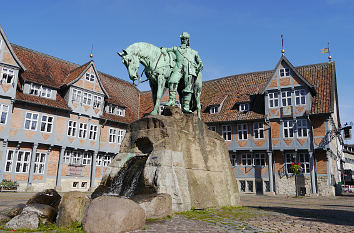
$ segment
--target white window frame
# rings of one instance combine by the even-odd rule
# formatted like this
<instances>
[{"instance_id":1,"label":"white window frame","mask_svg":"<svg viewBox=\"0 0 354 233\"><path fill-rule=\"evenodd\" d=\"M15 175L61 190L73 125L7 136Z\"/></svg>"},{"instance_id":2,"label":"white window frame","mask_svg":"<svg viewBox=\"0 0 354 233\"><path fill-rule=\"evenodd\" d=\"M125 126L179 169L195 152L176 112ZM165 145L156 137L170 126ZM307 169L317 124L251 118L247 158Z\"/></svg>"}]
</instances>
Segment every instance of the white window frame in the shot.
<instances>
[{"instance_id":1,"label":"white window frame","mask_svg":"<svg viewBox=\"0 0 354 233\"><path fill-rule=\"evenodd\" d=\"M279 70L279 74L281 78L286 77L290 77L290 69L288 68L280 68Z\"/></svg>"},{"instance_id":2,"label":"white window frame","mask_svg":"<svg viewBox=\"0 0 354 233\"><path fill-rule=\"evenodd\" d=\"M241 112L245 112L249 111L249 104L247 103L241 103L239 106L239 111Z\"/></svg>"},{"instance_id":3,"label":"white window frame","mask_svg":"<svg viewBox=\"0 0 354 233\"><path fill-rule=\"evenodd\" d=\"M309 153L300 152L299 154L298 152L298 161L299 161L302 168L302 173L307 174L311 173L310 172L310 157Z\"/></svg>"},{"instance_id":4,"label":"white window frame","mask_svg":"<svg viewBox=\"0 0 354 233\"><path fill-rule=\"evenodd\" d=\"M85 139L86 139L87 135L87 132L88 128L87 123L84 123L80 122L79 125L78 138Z\"/></svg>"},{"instance_id":5,"label":"white window frame","mask_svg":"<svg viewBox=\"0 0 354 233\"><path fill-rule=\"evenodd\" d=\"M113 156L105 155L104 154L103 159L102 166L105 167L106 167L111 163L112 157Z\"/></svg>"},{"instance_id":6,"label":"white window frame","mask_svg":"<svg viewBox=\"0 0 354 233\"><path fill-rule=\"evenodd\" d=\"M72 101L78 102L81 103L82 95L82 91L77 89L73 89L72 97Z\"/></svg>"},{"instance_id":7,"label":"white window frame","mask_svg":"<svg viewBox=\"0 0 354 233\"><path fill-rule=\"evenodd\" d=\"M86 152L81 153L83 154L82 157L82 165L91 165L92 155L92 153Z\"/></svg>"},{"instance_id":8,"label":"white window frame","mask_svg":"<svg viewBox=\"0 0 354 233\"><path fill-rule=\"evenodd\" d=\"M71 151L69 150L65 150L63 158L63 163L68 164L70 164L71 160Z\"/></svg>"},{"instance_id":9,"label":"white window frame","mask_svg":"<svg viewBox=\"0 0 354 233\"><path fill-rule=\"evenodd\" d=\"M295 90L295 105L297 106L302 105L306 105L306 91L303 89L298 89L300 90Z\"/></svg>"},{"instance_id":10,"label":"white window frame","mask_svg":"<svg viewBox=\"0 0 354 233\"><path fill-rule=\"evenodd\" d=\"M93 98L93 107L95 108L99 108L102 103L102 97L100 96L94 95Z\"/></svg>"},{"instance_id":11,"label":"white window frame","mask_svg":"<svg viewBox=\"0 0 354 233\"><path fill-rule=\"evenodd\" d=\"M117 115L119 116L123 116L124 118L125 114L125 109L120 107L118 107L117 110Z\"/></svg>"},{"instance_id":12,"label":"white window frame","mask_svg":"<svg viewBox=\"0 0 354 233\"><path fill-rule=\"evenodd\" d=\"M253 166L253 162L252 155L251 153L242 153L241 156L241 162L242 166Z\"/></svg>"},{"instance_id":13,"label":"white window frame","mask_svg":"<svg viewBox=\"0 0 354 233\"><path fill-rule=\"evenodd\" d=\"M293 173L291 169L290 170L291 164L296 162L296 154L292 152L286 152L285 155L285 164L286 170L288 174L292 174Z\"/></svg>"},{"instance_id":14,"label":"white window frame","mask_svg":"<svg viewBox=\"0 0 354 233\"><path fill-rule=\"evenodd\" d=\"M0 124L5 125L7 122L7 118L9 109L9 105L4 104L0 104Z\"/></svg>"},{"instance_id":15,"label":"white window frame","mask_svg":"<svg viewBox=\"0 0 354 233\"><path fill-rule=\"evenodd\" d=\"M219 106L211 106L210 109L210 114L215 114L219 112Z\"/></svg>"},{"instance_id":16,"label":"white window frame","mask_svg":"<svg viewBox=\"0 0 354 233\"><path fill-rule=\"evenodd\" d=\"M262 167L266 166L266 158L265 153L254 153L253 156L253 165L256 166L262 166Z\"/></svg>"},{"instance_id":17,"label":"white window frame","mask_svg":"<svg viewBox=\"0 0 354 233\"><path fill-rule=\"evenodd\" d=\"M283 137L286 138L293 138L294 136L294 121L292 120L284 120L283 123Z\"/></svg>"},{"instance_id":18,"label":"white window frame","mask_svg":"<svg viewBox=\"0 0 354 233\"><path fill-rule=\"evenodd\" d=\"M70 120L69 119L68 124L67 136L76 137L77 125L77 121Z\"/></svg>"},{"instance_id":19,"label":"white window frame","mask_svg":"<svg viewBox=\"0 0 354 233\"><path fill-rule=\"evenodd\" d=\"M247 140L248 138L248 124L246 123L242 123L244 124L239 124L237 125L238 135L238 139L241 140Z\"/></svg>"},{"instance_id":20,"label":"white window frame","mask_svg":"<svg viewBox=\"0 0 354 233\"><path fill-rule=\"evenodd\" d=\"M91 73L86 73L85 78L86 80L90 82L94 82L95 80L95 75Z\"/></svg>"},{"instance_id":21,"label":"white window frame","mask_svg":"<svg viewBox=\"0 0 354 233\"><path fill-rule=\"evenodd\" d=\"M102 166L103 162L103 154L98 154L96 158L96 166Z\"/></svg>"},{"instance_id":22,"label":"white window frame","mask_svg":"<svg viewBox=\"0 0 354 233\"><path fill-rule=\"evenodd\" d=\"M9 149L7 150L6 159L4 171L7 172L12 172L13 167L14 157L16 155L16 151L11 149Z\"/></svg>"},{"instance_id":23,"label":"white window frame","mask_svg":"<svg viewBox=\"0 0 354 233\"><path fill-rule=\"evenodd\" d=\"M96 125L91 124L90 126L89 133L89 140L96 140L97 138L98 126Z\"/></svg>"},{"instance_id":24,"label":"white window frame","mask_svg":"<svg viewBox=\"0 0 354 233\"><path fill-rule=\"evenodd\" d=\"M24 129L27 130L36 131L37 129L39 114L37 113L30 112L26 112L24 123ZM28 121L28 128L26 127L27 123ZM34 127L33 129L33 125L34 123ZM35 116L37 117L34 117Z\"/></svg>"},{"instance_id":25,"label":"white window frame","mask_svg":"<svg viewBox=\"0 0 354 233\"><path fill-rule=\"evenodd\" d=\"M279 107L279 93L277 92L270 92L272 93L268 93L269 107L270 108L275 108Z\"/></svg>"},{"instance_id":26,"label":"white window frame","mask_svg":"<svg viewBox=\"0 0 354 233\"><path fill-rule=\"evenodd\" d=\"M36 152L34 166L34 174L44 174L45 172L45 166L47 153L43 152Z\"/></svg>"},{"instance_id":27,"label":"white window frame","mask_svg":"<svg viewBox=\"0 0 354 233\"><path fill-rule=\"evenodd\" d=\"M119 129L113 128L109 128L109 143L117 143L117 130Z\"/></svg>"},{"instance_id":28,"label":"white window frame","mask_svg":"<svg viewBox=\"0 0 354 233\"><path fill-rule=\"evenodd\" d=\"M254 124L254 138L257 139L264 139L264 123L262 122L257 122L255 123Z\"/></svg>"},{"instance_id":29,"label":"white window frame","mask_svg":"<svg viewBox=\"0 0 354 233\"><path fill-rule=\"evenodd\" d=\"M232 166L234 167L238 165L237 157L237 153L235 152L229 152L230 160Z\"/></svg>"},{"instance_id":30,"label":"white window frame","mask_svg":"<svg viewBox=\"0 0 354 233\"><path fill-rule=\"evenodd\" d=\"M231 125L222 125L222 135L225 141L231 141L232 139L232 129Z\"/></svg>"},{"instance_id":31,"label":"white window frame","mask_svg":"<svg viewBox=\"0 0 354 233\"><path fill-rule=\"evenodd\" d=\"M52 90L53 89L49 89L51 88L41 86L40 93L40 97L49 98L51 98Z\"/></svg>"},{"instance_id":32,"label":"white window frame","mask_svg":"<svg viewBox=\"0 0 354 233\"><path fill-rule=\"evenodd\" d=\"M29 92L30 94L35 96L39 96L41 92L41 85L33 83L31 83L30 86L30 92Z\"/></svg>"},{"instance_id":33,"label":"white window frame","mask_svg":"<svg viewBox=\"0 0 354 233\"><path fill-rule=\"evenodd\" d=\"M14 81L15 74L14 70L10 69L6 67L4 67L2 68L1 79L1 83L12 84ZM8 78L11 77L11 82L8 82Z\"/></svg>"},{"instance_id":34,"label":"white window frame","mask_svg":"<svg viewBox=\"0 0 354 233\"><path fill-rule=\"evenodd\" d=\"M281 101L282 107L291 106L292 106L292 91L288 90L284 91L282 91L281 94Z\"/></svg>"},{"instance_id":35,"label":"white window frame","mask_svg":"<svg viewBox=\"0 0 354 233\"><path fill-rule=\"evenodd\" d=\"M31 157L31 151L25 150L18 150L16 154L17 157L15 169L15 173L27 173L29 172L29 168Z\"/></svg>"},{"instance_id":36,"label":"white window frame","mask_svg":"<svg viewBox=\"0 0 354 233\"><path fill-rule=\"evenodd\" d=\"M41 132L50 133L52 133L53 129L54 122L54 118L53 116L45 115L43 114L41 118L41 122L40 129ZM42 118L47 118L45 119ZM50 121L48 120L51 119ZM49 127L49 131L48 129Z\"/></svg>"},{"instance_id":37,"label":"white window frame","mask_svg":"<svg viewBox=\"0 0 354 233\"><path fill-rule=\"evenodd\" d=\"M107 107L107 113L112 114L116 113L115 112L115 106L112 104L108 104Z\"/></svg>"},{"instance_id":38,"label":"white window frame","mask_svg":"<svg viewBox=\"0 0 354 233\"><path fill-rule=\"evenodd\" d=\"M117 143L120 144L121 144L124 138L125 134L125 130L123 129L118 129L117 132Z\"/></svg>"},{"instance_id":39,"label":"white window frame","mask_svg":"<svg viewBox=\"0 0 354 233\"><path fill-rule=\"evenodd\" d=\"M296 123L297 133L297 137L300 138L307 138L308 136L308 123L306 119L298 119Z\"/></svg>"},{"instance_id":40,"label":"white window frame","mask_svg":"<svg viewBox=\"0 0 354 233\"><path fill-rule=\"evenodd\" d=\"M82 165L82 164L83 159L82 161L83 154L79 152L81 151L71 151L70 158L70 164L74 165L78 165L78 166Z\"/></svg>"}]
</instances>

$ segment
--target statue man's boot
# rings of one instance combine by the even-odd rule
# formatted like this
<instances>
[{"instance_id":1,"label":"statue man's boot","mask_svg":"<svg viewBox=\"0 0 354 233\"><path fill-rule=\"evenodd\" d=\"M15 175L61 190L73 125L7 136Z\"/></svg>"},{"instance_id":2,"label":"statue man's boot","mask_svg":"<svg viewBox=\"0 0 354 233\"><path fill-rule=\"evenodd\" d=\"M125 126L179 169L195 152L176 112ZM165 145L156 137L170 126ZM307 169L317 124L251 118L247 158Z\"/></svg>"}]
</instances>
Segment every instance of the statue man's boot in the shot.
<instances>
[{"instance_id":1,"label":"statue man's boot","mask_svg":"<svg viewBox=\"0 0 354 233\"><path fill-rule=\"evenodd\" d=\"M172 84L171 86L170 84L169 91L169 101L164 105L169 106L174 106L176 101L177 85L178 84Z\"/></svg>"},{"instance_id":2,"label":"statue man's boot","mask_svg":"<svg viewBox=\"0 0 354 233\"><path fill-rule=\"evenodd\" d=\"M191 93L186 93L185 97L184 95L183 104L183 112L187 113L191 113L192 111L190 109L190 103L192 95Z\"/></svg>"}]
</instances>

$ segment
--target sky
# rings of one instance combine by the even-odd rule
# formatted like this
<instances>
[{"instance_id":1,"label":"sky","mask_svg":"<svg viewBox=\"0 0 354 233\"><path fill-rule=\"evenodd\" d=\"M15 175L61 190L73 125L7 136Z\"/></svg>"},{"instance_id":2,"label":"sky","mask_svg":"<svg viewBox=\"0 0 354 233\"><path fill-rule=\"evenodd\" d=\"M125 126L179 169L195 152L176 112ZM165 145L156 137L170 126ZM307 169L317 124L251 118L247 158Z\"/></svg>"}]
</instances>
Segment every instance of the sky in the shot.
<instances>
[{"instance_id":1,"label":"sky","mask_svg":"<svg viewBox=\"0 0 354 233\"><path fill-rule=\"evenodd\" d=\"M0 16L0 22L10 42L81 65L90 60L89 55L93 46L93 59L97 68L101 71L129 81L126 69L116 53L136 42L147 42L160 47L172 47L180 44L179 35L186 30L191 36L191 47L198 51L204 64L203 81L237 74L274 69L281 55L281 34L284 34L284 43L285 55L294 66L328 62L328 54L321 54L320 48L326 48L329 41L331 54L336 64L337 80L341 123L354 121L354 42L354 0L323 0L273 1L256 0L248 1L226 0L144 0L59 0L55 1L41 0L13 0L1 2L2 10ZM139 89L150 90L145 82ZM353 139L345 143L354 143Z\"/></svg>"}]
</instances>

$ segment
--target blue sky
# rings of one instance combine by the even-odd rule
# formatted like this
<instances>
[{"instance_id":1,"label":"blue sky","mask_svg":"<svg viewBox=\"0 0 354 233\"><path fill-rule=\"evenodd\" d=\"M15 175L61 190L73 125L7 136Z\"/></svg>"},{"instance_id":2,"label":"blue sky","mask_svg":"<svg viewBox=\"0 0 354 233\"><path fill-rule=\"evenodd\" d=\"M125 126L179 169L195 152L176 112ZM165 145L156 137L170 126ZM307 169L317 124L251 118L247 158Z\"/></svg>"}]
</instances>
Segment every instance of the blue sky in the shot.
<instances>
[{"instance_id":1,"label":"blue sky","mask_svg":"<svg viewBox=\"0 0 354 233\"><path fill-rule=\"evenodd\" d=\"M204 63L203 80L209 80L235 74L273 69L280 57L281 43L280 35L284 34L284 45L287 57L295 66L327 62L327 55L321 54L320 49L326 47L329 40L331 47L331 54L336 65L341 122L354 121L354 104L353 100L354 78L354 0L268 1L261 0L247 1L220 0L216 1L198 0L163 0L137 1L103 0L99 1L89 0L72 0L50 1L46 0L26 1L13 0L2 2L2 11L0 15L0 23L11 42L79 64L88 62L92 43L94 48L94 61L99 70L127 80L127 73L116 52L136 42L144 41L159 46L171 47L180 44L179 35L184 31L191 33L191 47L198 51ZM139 89L148 90L148 86L144 85Z\"/></svg>"}]
</instances>

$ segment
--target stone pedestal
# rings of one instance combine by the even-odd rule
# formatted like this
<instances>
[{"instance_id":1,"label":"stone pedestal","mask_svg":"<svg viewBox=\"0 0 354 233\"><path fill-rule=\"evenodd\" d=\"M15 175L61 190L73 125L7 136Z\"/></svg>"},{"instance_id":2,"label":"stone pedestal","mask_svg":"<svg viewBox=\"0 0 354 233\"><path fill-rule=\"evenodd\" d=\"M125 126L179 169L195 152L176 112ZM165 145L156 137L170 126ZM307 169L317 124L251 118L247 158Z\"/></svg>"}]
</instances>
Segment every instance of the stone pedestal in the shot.
<instances>
[{"instance_id":1,"label":"stone pedestal","mask_svg":"<svg viewBox=\"0 0 354 233\"><path fill-rule=\"evenodd\" d=\"M191 208L202 209L211 207L236 206L240 204L238 189L232 170L228 152L223 139L217 133L210 131L206 125L193 114L184 115L178 107L166 107L162 116L148 116L133 123L129 126L121 147L121 152L114 159L104 175L100 185L93 194L93 198L106 193L115 192L112 188L121 185L124 176L128 176L136 183L127 170L134 166L128 161L136 160L140 157L146 160L134 194L155 193L168 193L172 198L172 210L176 212L190 210Z\"/></svg>"}]
</instances>

